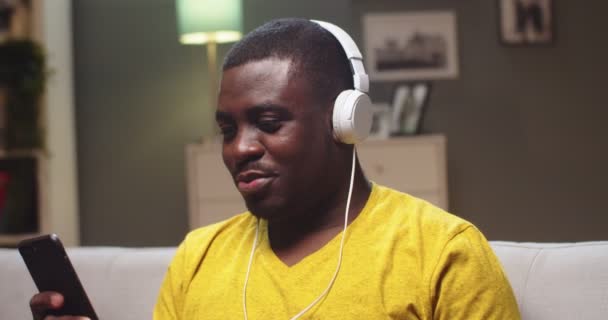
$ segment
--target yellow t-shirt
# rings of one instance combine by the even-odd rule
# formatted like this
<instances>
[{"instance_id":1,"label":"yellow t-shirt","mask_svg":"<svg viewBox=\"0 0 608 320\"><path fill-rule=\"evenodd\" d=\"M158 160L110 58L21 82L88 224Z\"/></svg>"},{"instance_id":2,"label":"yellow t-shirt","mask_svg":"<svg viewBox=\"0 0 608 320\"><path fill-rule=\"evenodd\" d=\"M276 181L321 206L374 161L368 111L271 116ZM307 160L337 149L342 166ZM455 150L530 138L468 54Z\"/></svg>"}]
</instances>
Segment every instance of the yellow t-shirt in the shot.
<instances>
[{"instance_id":1,"label":"yellow t-shirt","mask_svg":"<svg viewBox=\"0 0 608 320\"><path fill-rule=\"evenodd\" d=\"M374 185L369 199L361 213L348 227L340 272L329 294L304 315L303 319L520 319L514 295L501 267L483 235L471 224L424 201L382 186ZM190 233L179 247L164 280L154 312L154 320L243 319L243 285L255 233L256 219L248 212L223 222L198 229ZM333 275L336 266L341 233L320 249L291 267L284 264L274 253L269 245L266 221L261 221L260 240L255 253L247 290L247 310L249 319L289 319L306 307L324 291Z\"/></svg>"}]
</instances>

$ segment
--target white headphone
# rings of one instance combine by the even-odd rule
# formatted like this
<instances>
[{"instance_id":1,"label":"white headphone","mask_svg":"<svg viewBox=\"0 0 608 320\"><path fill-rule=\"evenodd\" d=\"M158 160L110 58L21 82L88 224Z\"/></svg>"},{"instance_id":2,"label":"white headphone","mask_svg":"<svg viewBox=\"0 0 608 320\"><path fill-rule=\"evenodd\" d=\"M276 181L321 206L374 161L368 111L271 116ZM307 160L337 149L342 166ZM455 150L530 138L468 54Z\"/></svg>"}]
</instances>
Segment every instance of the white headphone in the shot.
<instances>
[{"instance_id":1,"label":"white headphone","mask_svg":"<svg viewBox=\"0 0 608 320\"><path fill-rule=\"evenodd\" d=\"M362 59L362 54L353 40L344 30L337 26L327 22L315 20L310 20L316 23L329 32L336 38L344 50L350 63L353 74L353 79L354 89L346 90L342 91L335 100L332 118L334 136L337 141L348 144L355 144L363 141L370 133L372 122L372 108L371 101L367 93L369 90L369 77L365 72Z\"/></svg>"}]
</instances>

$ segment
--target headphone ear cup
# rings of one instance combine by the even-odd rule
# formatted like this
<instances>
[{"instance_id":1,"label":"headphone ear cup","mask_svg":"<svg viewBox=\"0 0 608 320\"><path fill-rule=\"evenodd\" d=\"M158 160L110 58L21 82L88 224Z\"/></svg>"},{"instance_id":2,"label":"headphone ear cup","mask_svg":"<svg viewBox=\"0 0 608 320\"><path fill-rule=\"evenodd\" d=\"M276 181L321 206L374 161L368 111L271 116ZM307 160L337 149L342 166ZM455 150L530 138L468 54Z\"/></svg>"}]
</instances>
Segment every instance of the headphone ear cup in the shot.
<instances>
[{"instance_id":1,"label":"headphone ear cup","mask_svg":"<svg viewBox=\"0 0 608 320\"><path fill-rule=\"evenodd\" d=\"M355 144L363 141L370 133L372 122L372 112L371 101L368 95L358 90L345 90L340 93L336 99L333 110L332 121L334 136L338 142L349 144Z\"/></svg>"}]
</instances>

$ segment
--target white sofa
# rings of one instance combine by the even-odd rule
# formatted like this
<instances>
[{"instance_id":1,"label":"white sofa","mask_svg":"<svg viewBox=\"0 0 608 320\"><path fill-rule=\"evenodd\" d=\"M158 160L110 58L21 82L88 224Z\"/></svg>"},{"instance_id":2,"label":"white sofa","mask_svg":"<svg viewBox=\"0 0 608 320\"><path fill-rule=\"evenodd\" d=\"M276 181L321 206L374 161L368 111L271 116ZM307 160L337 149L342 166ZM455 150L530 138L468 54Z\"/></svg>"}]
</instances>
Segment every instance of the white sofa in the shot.
<instances>
[{"instance_id":1,"label":"white sofa","mask_svg":"<svg viewBox=\"0 0 608 320\"><path fill-rule=\"evenodd\" d=\"M490 242L501 261L512 284L523 318L531 320L601 320L608 320L608 241L554 244L501 242ZM82 247L67 250L101 320L137 320L150 319L160 283L174 252L175 248L138 248ZM28 307L29 298L35 292L35 288L17 251L9 249L0 249L0 320L31 319Z\"/></svg>"}]
</instances>

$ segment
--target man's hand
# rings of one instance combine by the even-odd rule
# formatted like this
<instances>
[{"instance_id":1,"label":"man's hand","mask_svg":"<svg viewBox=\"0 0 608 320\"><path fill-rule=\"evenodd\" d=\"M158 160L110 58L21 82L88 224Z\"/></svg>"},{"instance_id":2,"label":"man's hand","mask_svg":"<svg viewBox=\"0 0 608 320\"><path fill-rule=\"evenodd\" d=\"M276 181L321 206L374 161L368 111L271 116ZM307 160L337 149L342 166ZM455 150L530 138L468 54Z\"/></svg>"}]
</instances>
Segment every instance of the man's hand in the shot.
<instances>
[{"instance_id":1,"label":"man's hand","mask_svg":"<svg viewBox=\"0 0 608 320\"><path fill-rule=\"evenodd\" d=\"M45 316L49 310L59 309L63 305L64 299L60 293L47 291L39 293L33 296L30 301L30 306L34 319L35 320L91 320L87 317L71 316L53 316L51 315Z\"/></svg>"}]
</instances>

